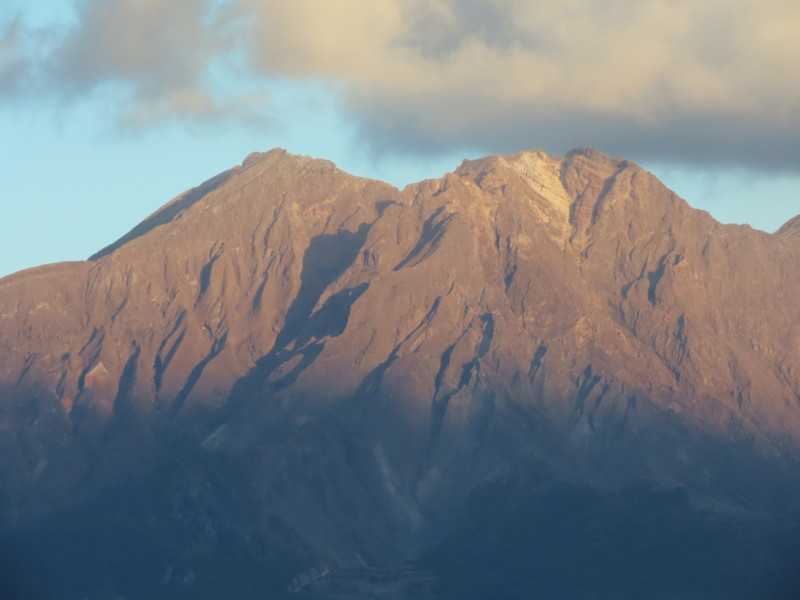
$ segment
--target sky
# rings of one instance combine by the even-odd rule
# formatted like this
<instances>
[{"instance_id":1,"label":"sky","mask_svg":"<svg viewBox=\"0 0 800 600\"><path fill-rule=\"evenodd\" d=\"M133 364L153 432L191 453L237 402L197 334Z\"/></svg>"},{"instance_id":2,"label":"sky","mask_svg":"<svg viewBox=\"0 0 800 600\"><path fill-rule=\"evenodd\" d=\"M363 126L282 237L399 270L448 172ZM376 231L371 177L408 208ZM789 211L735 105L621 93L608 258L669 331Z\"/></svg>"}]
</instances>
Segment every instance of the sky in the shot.
<instances>
[{"instance_id":1,"label":"sky","mask_svg":"<svg viewBox=\"0 0 800 600\"><path fill-rule=\"evenodd\" d=\"M572 148L588 146L643 164L693 205L722 220L772 231L800 211L800 82L795 73L800 52L800 3L793 0L638 0L565 0L535 3L522 0L327 0L2 0L0 20L0 276L42 263L82 259L114 240L169 199L241 161L248 153L281 146L295 153L324 157L353 174L383 179L399 186L453 170L463 159L530 148L561 154Z\"/></svg>"}]
</instances>

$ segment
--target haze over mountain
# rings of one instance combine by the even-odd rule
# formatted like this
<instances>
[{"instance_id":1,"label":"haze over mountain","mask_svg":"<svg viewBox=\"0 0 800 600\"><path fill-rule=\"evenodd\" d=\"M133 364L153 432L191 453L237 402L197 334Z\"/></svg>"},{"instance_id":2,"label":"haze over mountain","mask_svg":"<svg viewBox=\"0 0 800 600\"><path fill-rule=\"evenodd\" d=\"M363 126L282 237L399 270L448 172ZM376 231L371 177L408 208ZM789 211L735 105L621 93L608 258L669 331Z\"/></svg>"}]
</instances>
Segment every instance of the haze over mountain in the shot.
<instances>
[{"instance_id":1,"label":"haze over mountain","mask_svg":"<svg viewBox=\"0 0 800 600\"><path fill-rule=\"evenodd\" d=\"M638 165L583 148L559 158L535 151L464 162L455 172L403 188L348 175L331 163L274 150L256 155L180 196L86 261L37 267L0 280L0 519L9 566L21 556L37 557L25 568L3 572L10 594L65 598L158 597L352 597L394 586L410 596L523 598L558 593L567 598L788 598L797 580L797 506L800 472L800 216L773 234L721 223L690 206Z\"/></svg>"}]
</instances>

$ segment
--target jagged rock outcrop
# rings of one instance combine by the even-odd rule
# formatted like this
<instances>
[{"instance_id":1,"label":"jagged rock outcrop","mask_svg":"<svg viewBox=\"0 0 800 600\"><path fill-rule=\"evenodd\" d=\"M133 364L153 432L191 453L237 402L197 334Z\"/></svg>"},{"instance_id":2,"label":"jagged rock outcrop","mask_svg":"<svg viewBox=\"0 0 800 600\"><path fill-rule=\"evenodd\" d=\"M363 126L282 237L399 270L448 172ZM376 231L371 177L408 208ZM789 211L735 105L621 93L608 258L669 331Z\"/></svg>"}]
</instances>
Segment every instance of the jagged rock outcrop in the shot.
<instances>
[{"instance_id":1,"label":"jagged rock outcrop","mask_svg":"<svg viewBox=\"0 0 800 600\"><path fill-rule=\"evenodd\" d=\"M275 151L257 155L178 198L88 261L33 268L0 280L0 526L19 529L92 502L109 488L147 479L178 454L190 466L216 460L242 470L241 499L229 501L247 514L253 534L289 541L299 560L330 564L389 563L409 558L448 530L452 512L483 485L520 477L534 486L552 478L614 490L642 480L661 486L684 486L696 497L755 513L785 514L795 507L800 451L800 256L795 219L774 235L720 223L689 205L639 166L582 149L558 159L536 151L466 162L445 177L398 188L345 174L330 163ZM246 526L214 523L240 533Z\"/></svg>"}]
</instances>

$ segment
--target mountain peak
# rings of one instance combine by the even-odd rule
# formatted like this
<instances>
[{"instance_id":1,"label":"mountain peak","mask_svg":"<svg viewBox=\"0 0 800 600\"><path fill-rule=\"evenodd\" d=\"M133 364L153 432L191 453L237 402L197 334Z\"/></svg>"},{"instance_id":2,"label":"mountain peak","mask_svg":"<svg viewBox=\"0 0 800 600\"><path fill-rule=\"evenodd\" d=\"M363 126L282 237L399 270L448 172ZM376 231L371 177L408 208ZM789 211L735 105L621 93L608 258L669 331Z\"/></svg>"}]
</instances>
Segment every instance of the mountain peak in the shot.
<instances>
[{"instance_id":1,"label":"mountain peak","mask_svg":"<svg viewBox=\"0 0 800 600\"><path fill-rule=\"evenodd\" d=\"M332 173L338 170L335 164L328 160L293 154L282 148L274 148L265 152L254 152L247 155L240 165L235 166L182 193L165 204L120 238L91 256L89 260L94 261L110 254L132 241L145 235L156 228L174 221L191 208L240 175L258 170L268 169L277 176L283 173L293 173L302 169L313 169L320 173Z\"/></svg>"},{"instance_id":2,"label":"mountain peak","mask_svg":"<svg viewBox=\"0 0 800 600\"><path fill-rule=\"evenodd\" d=\"M507 189L510 182L521 183L526 195L531 195L544 202L536 202L551 216L547 220L554 220L565 225L568 221L572 199L562 183L563 160L559 157L552 156L541 150L528 150L509 155L495 155L473 160L465 160L456 171L457 175L468 178L482 189ZM519 185L512 185L514 190L520 189Z\"/></svg>"},{"instance_id":3,"label":"mountain peak","mask_svg":"<svg viewBox=\"0 0 800 600\"><path fill-rule=\"evenodd\" d=\"M265 152L253 152L247 155L241 164L243 168L247 168L270 157L281 157L289 155L288 151L283 148L277 147Z\"/></svg>"},{"instance_id":4,"label":"mountain peak","mask_svg":"<svg viewBox=\"0 0 800 600\"><path fill-rule=\"evenodd\" d=\"M776 232L778 236L795 237L800 237L800 214L799 216L794 217L788 221Z\"/></svg>"},{"instance_id":5,"label":"mountain peak","mask_svg":"<svg viewBox=\"0 0 800 600\"><path fill-rule=\"evenodd\" d=\"M329 170L337 168L335 164L330 160L299 154L294 154L283 148L276 147L264 152L253 152L246 156L241 165L242 169L246 170L258 164L268 164L272 166L284 165L301 166L299 167L313 165Z\"/></svg>"},{"instance_id":6,"label":"mountain peak","mask_svg":"<svg viewBox=\"0 0 800 600\"><path fill-rule=\"evenodd\" d=\"M628 162L623 159L613 157L593 147L586 146L574 148L568 151L565 156L566 159L582 158L591 161L596 162L613 163Z\"/></svg>"}]
</instances>

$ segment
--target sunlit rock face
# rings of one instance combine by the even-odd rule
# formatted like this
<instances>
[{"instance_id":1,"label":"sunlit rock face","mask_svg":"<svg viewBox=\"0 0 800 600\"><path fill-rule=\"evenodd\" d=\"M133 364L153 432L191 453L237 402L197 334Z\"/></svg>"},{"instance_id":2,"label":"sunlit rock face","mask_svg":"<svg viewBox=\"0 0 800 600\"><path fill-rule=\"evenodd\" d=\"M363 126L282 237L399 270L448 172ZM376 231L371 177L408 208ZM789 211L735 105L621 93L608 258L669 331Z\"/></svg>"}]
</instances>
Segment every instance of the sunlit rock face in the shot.
<instances>
[{"instance_id":1,"label":"sunlit rock face","mask_svg":"<svg viewBox=\"0 0 800 600\"><path fill-rule=\"evenodd\" d=\"M219 552L243 552L240 581L266 569L278 591L309 569L356 569L351 574L427 555L447 573L434 549L461 533L473 499L502 484L522 498L569 482L587 499L639 486L684 490L676 510L735 522L779 523L797 506L800 411L800 255L796 219L774 235L720 223L692 208L641 167L586 149L555 157L536 151L464 162L455 172L401 189L341 172L332 163L273 151L258 155L177 198L89 261L42 267L0 279L0 523L7 532L70 532L69 523L97 527L93 514L117 515L120 535L154 547L141 562L146 593L196 594Z\"/></svg>"}]
</instances>

